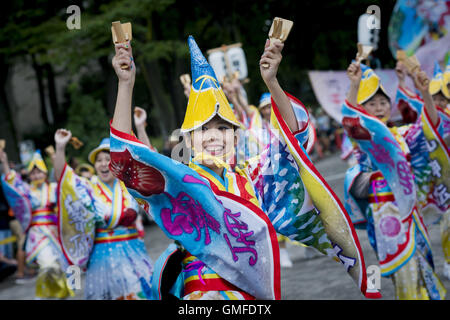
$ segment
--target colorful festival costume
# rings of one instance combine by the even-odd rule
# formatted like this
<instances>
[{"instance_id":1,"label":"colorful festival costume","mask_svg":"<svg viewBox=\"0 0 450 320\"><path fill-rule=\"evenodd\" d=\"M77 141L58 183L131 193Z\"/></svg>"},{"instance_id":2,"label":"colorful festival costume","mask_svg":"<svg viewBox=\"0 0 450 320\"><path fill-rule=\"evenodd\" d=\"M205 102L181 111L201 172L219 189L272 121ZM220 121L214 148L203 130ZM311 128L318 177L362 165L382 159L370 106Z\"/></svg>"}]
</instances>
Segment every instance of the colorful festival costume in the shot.
<instances>
[{"instance_id":1,"label":"colorful festival costume","mask_svg":"<svg viewBox=\"0 0 450 320\"><path fill-rule=\"evenodd\" d=\"M378 256L382 276L393 276L397 299L444 299L446 291L435 273L430 243L424 219L434 219L426 213L429 206L442 209L449 204L448 199L440 193L441 189L448 192L448 155L440 134L443 130L442 121L436 126L432 126L425 108L421 108L421 114L415 123L405 126L388 128L382 121L366 112L360 105L366 102L382 89L379 77L369 68L361 63L362 77L357 99L358 105L353 107L347 100L343 106L343 126L355 145L354 154L359 163L347 171L345 182L345 205L352 218L353 223L367 229L370 242ZM438 169L438 164L441 169L433 172L433 168Z\"/></svg>"},{"instance_id":2,"label":"colorful festival costume","mask_svg":"<svg viewBox=\"0 0 450 320\"><path fill-rule=\"evenodd\" d=\"M299 122L301 130L295 137L288 128L273 101L271 142L257 160L244 168L232 167L222 162L224 173L222 178L194 160L187 166L152 151L129 133L119 131L111 126L111 169L117 177L123 181L132 195L144 206L167 236L176 241L161 256L155 264L152 288L156 300L168 297L168 292L181 299L281 299L279 253L276 232L313 247L343 263L346 270L353 278L364 295L368 297L381 297L376 289L368 289L363 257L355 231L342 205L312 164L302 147L307 133L307 112L299 101L289 95L291 101L303 115L304 123ZM217 115L228 122L239 125L219 85L215 75L192 37L189 37L193 83L182 131L189 132L201 126Z\"/></svg>"},{"instance_id":3,"label":"colorful festival costume","mask_svg":"<svg viewBox=\"0 0 450 320\"><path fill-rule=\"evenodd\" d=\"M57 211L56 184L44 182L38 186L34 183L28 184L23 181L18 173L12 170L6 176L2 175L2 185L6 198L16 217L19 221L26 234L25 250L26 256L26 263L30 266L37 266L39 271L36 283L36 292L35 294L37 298L65 298L74 295L73 291L67 286L65 271L68 264L62 252L58 237L57 226ZM47 169L39 151L37 151L28 166L28 171L30 171L35 167L47 174Z\"/></svg>"},{"instance_id":4,"label":"colorful festival costume","mask_svg":"<svg viewBox=\"0 0 450 320\"><path fill-rule=\"evenodd\" d=\"M152 261L148 255L143 241L139 237L136 222L139 207L135 199L131 196L122 182L116 179L112 188L100 180L97 176L93 176L90 180L77 176L72 168L66 164L58 184L58 194L59 214L58 225L63 251L69 263L86 269L85 294L85 299L119 299L150 299L150 287L153 268ZM103 150L109 151L109 138L102 140L101 144L89 154L89 160L94 164L96 154Z\"/></svg>"},{"instance_id":5,"label":"colorful festival costume","mask_svg":"<svg viewBox=\"0 0 450 320\"><path fill-rule=\"evenodd\" d=\"M253 162L258 159L259 155L265 150L268 144L270 144L271 130L270 121L266 121L262 116L260 111L263 107L268 106L271 108L272 102L271 93L266 92L261 95L257 108L251 105L248 107L252 109L252 114L246 116L246 120L243 124L246 129L246 136L247 140L242 141L243 143L238 145L238 150L246 150L245 161ZM301 119L299 127L303 129L304 124L308 123L307 129L305 130L308 134L301 137L302 141L306 141L302 144L308 154L312 149L316 139L315 129L308 117L305 113L303 105L299 105L294 103L291 107L300 109L293 112L296 112L297 119ZM291 267L292 263L286 250L282 248L280 251L282 265ZM307 246L299 242L289 240L289 238L281 234L277 234L277 237L279 244L288 242L296 245ZM245 162L241 164L238 160L237 165L240 166L245 166Z\"/></svg>"},{"instance_id":6,"label":"colorful festival costume","mask_svg":"<svg viewBox=\"0 0 450 320\"><path fill-rule=\"evenodd\" d=\"M270 141L270 122L264 120L260 112L260 109L268 104L271 104L271 96L269 92L266 92L261 95L258 107L251 105L247 106L253 111L250 115L245 113L241 120L242 127L245 129L244 133L238 143L238 157L237 164L243 166L245 162L261 154ZM301 139L305 139L303 146L306 151L309 154L313 147L316 140L316 131L312 123L308 119L303 106L298 106L294 103L293 107L297 117L298 117L301 124L302 131L308 133L307 137ZM304 128L305 123L307 123L307 129ZM293 134L295 135L302 132L297 132Z\"/></svg>"},{"instance_id":7,"label":"colorful festival costume","mask_svg":"<svg viewBox=\"0 0 450 320\"><path fill-rule=\"evenodd\" d=\"M439 118L439 122L436 130L430 130L430 126L425 127L424 133L426 137L430 151L430 159L431 173L435 180L439 181L436 185L433 190L435 190L427 200L420 203L422 208L424 218L427 226L431 223L440 223L441 233L441 240L446 264L444 268L446 276L450 279L450 203L449 199L450 183L449 157L450 135L450 109L448 105L444 110L436 106ZM396 95L396 99L395 103L401 112L405 123L414 123L420 120L424 103L422 99L419 95L413 93L406 88L399 87ZM430 87L429 91L431 95L440 93L450 100L450 96L441 70L437 61L435 65L433 78L430 83ZM436 207L436 201L441 202L440 206ZM450 63L447 66L450 72ZM442 146L437 149L436 146Z\"/></svg>"}]
</instances>

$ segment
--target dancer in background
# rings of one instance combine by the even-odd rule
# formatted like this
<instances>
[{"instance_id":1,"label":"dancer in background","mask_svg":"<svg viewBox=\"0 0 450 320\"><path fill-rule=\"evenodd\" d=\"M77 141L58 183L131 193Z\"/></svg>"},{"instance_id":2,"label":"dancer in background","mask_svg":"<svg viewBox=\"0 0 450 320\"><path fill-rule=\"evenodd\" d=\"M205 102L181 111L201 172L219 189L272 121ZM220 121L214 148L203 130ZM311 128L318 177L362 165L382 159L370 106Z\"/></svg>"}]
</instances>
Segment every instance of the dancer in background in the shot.
<instances>
[{"instance_id":1,"label":"dancer in background","mask_svg":"<svg viewBox=\"0 0 450 320\"><path fill-rule=\"evenodd\" d=\"M138 203L128 192L123 183L115 178L109 169L110 157L110 151L109 138L103 139L97 148L91 151L89 155L89 162L95 167L96 175L89 179L77 176L74 171L66 162L65 149L71 137L71 132L64 129L58 129L55 134L56 151L54 164L56 177L58 181L59 229L63 250L70 263L86 269L85 298L90 300L94 299L109 300L114 299L121 300L150 299L150 286L153 266L143 242L140 238L136 225L139 209Z\"/></svg>"},{"instance_id":2,"label":"dancer in background","mask_svg":"<svg viewBox=\"0 0 450 320\"><path fill-rule=\"evenodd\" d=\"M423 131L428 143L430 156L428 170L423 170L423 175L431 176L434 186L430 195L428 184L423 184L425 188L418 188L421 195L419 198L419 209L422 213L426 227L432 224L440 224L441 238L441 242L445 258L444 269L444 276L450 279L450 199L449 191L450 189L450 171L448 163L450 162L449 150L450 140L450 111L448 103L450 96L441 69L436 61L434 70L434 74L429 86L429 91L436 109L439 120L439 125L431 130ZM424 101L420 93L416 94L406 87L405 82L405 78L407 74L406 69L399 61L396 68L396 72L399 79L399 86L396 95L395 103L400 111L405 124L411 124L421 120L419 118L423 116ZM437 149L436 146L442 146Z\"/></svg>"},{"instance_id":3,"label":"dancer in background","mask_svg":"<svg viewBox=\"0 0 450 320\"><path fill-rule=\"evenodd\" d=\"M345 201L347 210L351 213L354 224L366 225L370 242L378 256L382 276L390 276L393 280L397 299L444 299L446 292L434 270L431 247L421 210L423 197L432 195L424 194L424 190L431 190L425 186L436 185L428 171L431 159L427 144L427 133L439 134L435 127L439 124L439 116L428 90L426 74L422 71L414 77L415 85L425 99L421 120L409 126L387 128L386 123L390 116L391 108L390 100L374 71L363 64L352 62L348 68L347 73L351 83L346 102L343 106L343 125L349 137L356 143L355 155L359 163L348 170L345 182ZM444 145L436 145L441 150Z\"/></svg>"},{"instance_id":4,"label":"dancer in background","mask_svg":"<svg viewBox=\"0 0 450 320\"><path fill-rule=\"evenodd\" d=\"M24 182L19 174L9 168L7 154L0 149L0 160L3 166L2 185L6 198L16 217L21 223L22 228L26 233L25 251L27 265L39 267L36 283L36 298L65 298L74 296L74 292L67 286L65 271L68 265L63 253L58 239L56 205L57 200L56 193L56 183L47 183L48 171L39 151L36 151L28 167L30 184Z\"/></svg>"}]
</instances>

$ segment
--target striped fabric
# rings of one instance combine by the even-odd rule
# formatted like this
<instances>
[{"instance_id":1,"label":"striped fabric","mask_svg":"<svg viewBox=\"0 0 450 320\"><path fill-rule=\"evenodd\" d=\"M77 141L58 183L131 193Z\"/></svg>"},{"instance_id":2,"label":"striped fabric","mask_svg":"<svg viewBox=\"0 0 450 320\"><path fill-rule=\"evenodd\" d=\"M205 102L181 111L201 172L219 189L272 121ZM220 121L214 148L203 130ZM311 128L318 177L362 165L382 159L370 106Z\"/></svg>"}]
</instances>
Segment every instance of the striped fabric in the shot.
<instances>
[{"instance_id":1,"label":"striped fabric","mask_svg":"<svg viewBox=\"0 0 450 320\"><path fill-rule=\"evenodd\" d=\"M36 210L32 212L32 215L31 226L42 225L56 225L57 223L57 216L54 211L49 209L50 208L45 208L37 210Z\"/></svg>"},{"instance_id":2,"label":"striped fabric","mask_svg":"<svg viewBox=\"0 0 450 320\"><path fill-rule=\"evenodd\" d=\"M139 236L137 229L133 226L131 227L124 228L106 229L102 229L98 228L96 229L95 244L101 243L112 242L125 241L135 239L137 239Z\"/></svg>"},{"instance_id":3,"label":"striped fabric","mask_svg":"<svg viewBox=\"0 0 450 320\"><path fill-rule=\"evenodd\" d=\"M213 294L216 299L233 300L254 300L254 297L244 292L229 282L220 277L219 275L209 268L197 258L188 253L187 254L183 261L184 295L185 300L201 299L207 295L211 297Z\"/></svg>"}]
</instances>

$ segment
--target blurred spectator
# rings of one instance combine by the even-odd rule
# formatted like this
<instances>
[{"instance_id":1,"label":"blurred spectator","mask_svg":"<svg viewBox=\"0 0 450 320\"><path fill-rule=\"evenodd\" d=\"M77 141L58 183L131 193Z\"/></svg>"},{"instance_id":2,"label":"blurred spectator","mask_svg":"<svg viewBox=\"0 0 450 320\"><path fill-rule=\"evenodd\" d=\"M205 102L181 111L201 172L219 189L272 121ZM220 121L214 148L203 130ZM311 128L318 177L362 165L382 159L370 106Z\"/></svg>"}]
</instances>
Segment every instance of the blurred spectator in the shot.
<instances>
[{"instance_id":1,"label":"blurred spectator","mask_svg":"<svg viewBox=\"0 0 450 320\"><path fill-rule=\"evenodd\" d=\"M329 116L321 109L319 109L317 115L318 113L317 120L317 134L318 140L321 145L323 150L322 149L323 154L329 154L330 152L330 136L332 132L331 124L331 120Z\"/></svg>"},{"instance_id":2,"label":"blurred spectator","mask_svg":"<svg viewBox=\"0 0 450 320\"><path fill-rule=\"evenodd\" d=\"M95 174L95 170L94 169L90 164L84 163L82 164L80 164L75 170L76 174L82 177L89 179Z\"/></svg>"}]
</instances>

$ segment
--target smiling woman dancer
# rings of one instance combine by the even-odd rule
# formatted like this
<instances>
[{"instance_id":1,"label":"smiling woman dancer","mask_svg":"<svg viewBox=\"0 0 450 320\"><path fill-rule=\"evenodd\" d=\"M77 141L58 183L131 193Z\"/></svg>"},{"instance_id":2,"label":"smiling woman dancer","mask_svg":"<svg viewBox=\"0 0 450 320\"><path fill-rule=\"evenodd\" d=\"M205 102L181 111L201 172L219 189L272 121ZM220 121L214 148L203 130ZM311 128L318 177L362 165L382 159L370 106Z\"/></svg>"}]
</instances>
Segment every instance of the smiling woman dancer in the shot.
<instances>
[{"instance_id":1,"label":"smiling woman dancer","mask_svg":"<svg viewBox=\"0 0 450 320\"><path fill-rule=\"evenodd\" d=\"M110 156L109 138L103 139L98 147L92 150L89 155L89 162L95 167L96 175L89 180L76 175L73 169L66 163L65 150L67 144L72 136L70 131L60 128L55 134L56 151L54 163L56 180L58 180L59 230L63 250L70 263L87 269L84 294L86 299L104 300L117 299L150 299L150 284L153 268L151 260L148 255L143 241L139 239L139 235L136 225L137 214L139 210L139 206L135 200L129 193L121 181L117 180L109 170Z\"/></svg>"},{"instance_id":2,"label":"smiling woman dancer","mask_svg":"<svg viewBox=\"0 0 450 320\"><path fill-rule=\"evenodd\" d=\"M192 85L185 117L181 129L193 154L188 166L152 151L135 138L131 130L131 102L136 70L130 45L117 45L113 65L119 80L116 107L111 126L111 171L123 181L132 195L151 213L159 227L171 238L175 240L156 262L152 285L152 290L156 299L175 297L183 299L280 299L280 280L279 251L276 232L314 247L341 262L366 296L379 297L377 290L367 290L364 261L355 232L341 204L309 160L302 146L308 135L308 113L300 102L282 90L276 77L281 58L282 43L267 41L260 62L260 73L272 96L272 131L270 142L257 160L241 169L234 164L236 148L235 130L239 125L213 71L191 35L188 40L191 55ZM261 66L268 63L268 69ZM291 108L294 103L298 108Z\"/></svg>"}]
</instances>

